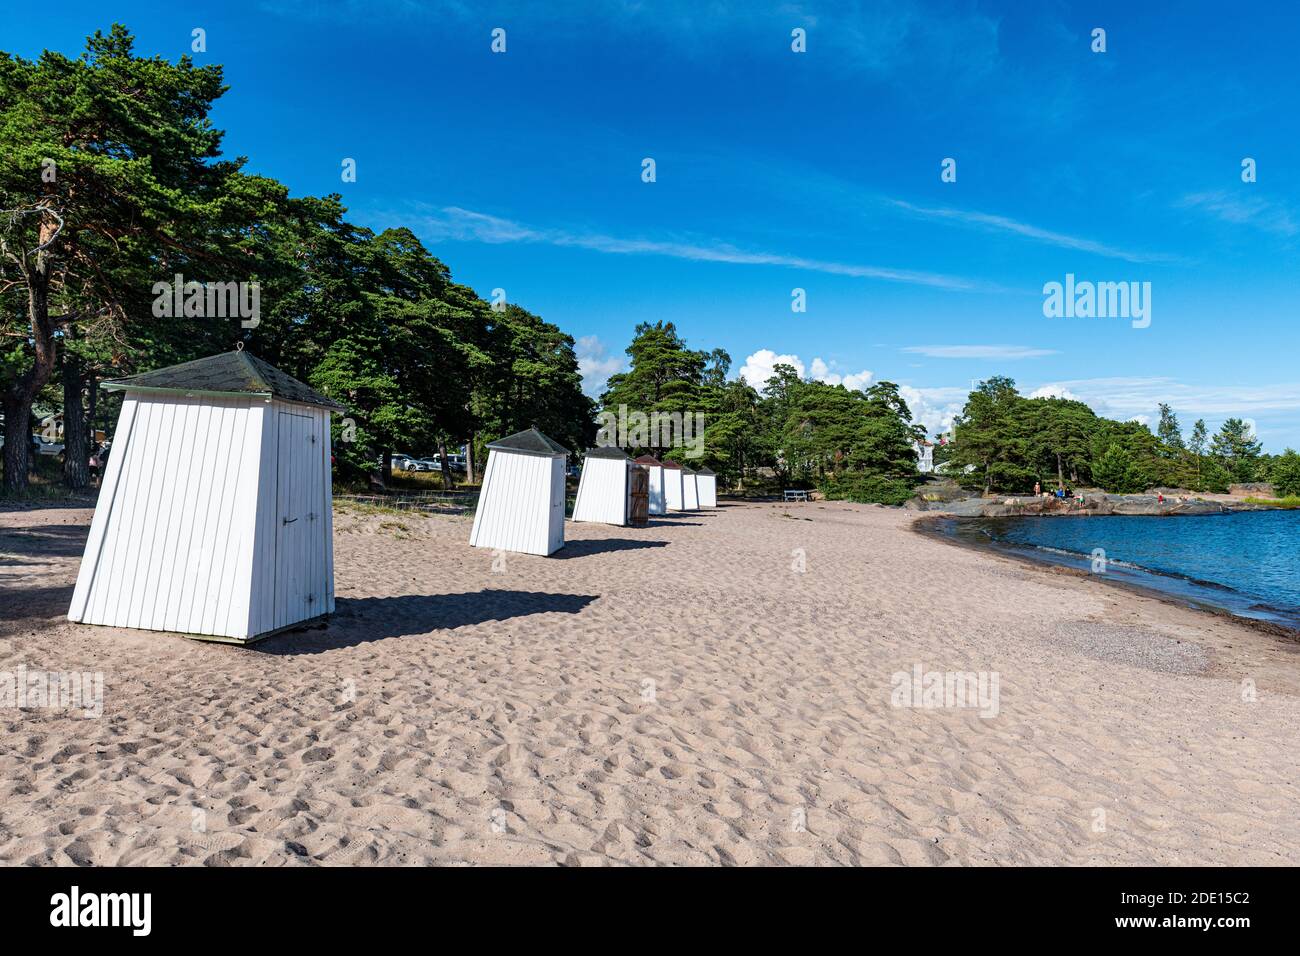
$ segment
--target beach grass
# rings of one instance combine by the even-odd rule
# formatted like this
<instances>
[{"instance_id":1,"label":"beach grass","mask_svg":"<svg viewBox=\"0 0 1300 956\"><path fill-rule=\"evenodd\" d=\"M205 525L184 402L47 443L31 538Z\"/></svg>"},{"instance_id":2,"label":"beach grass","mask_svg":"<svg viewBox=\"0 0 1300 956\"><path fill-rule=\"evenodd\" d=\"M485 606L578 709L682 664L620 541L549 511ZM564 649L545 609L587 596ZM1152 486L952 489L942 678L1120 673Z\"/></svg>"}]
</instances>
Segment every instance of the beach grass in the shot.
<instances>
[{"instance_id":1,"label":"beach grass","mask_svg":"<svg viewBox=\"0 0 1300 956\"><path fill-rule=\"evenodd\" d=\"M1284 498L1272 499L1266 498L1246 497L1245 502L1249 504L1262 505L1280 509L1300 509L1300 496L1289 496Z\"/></svg>"}]
</instances>

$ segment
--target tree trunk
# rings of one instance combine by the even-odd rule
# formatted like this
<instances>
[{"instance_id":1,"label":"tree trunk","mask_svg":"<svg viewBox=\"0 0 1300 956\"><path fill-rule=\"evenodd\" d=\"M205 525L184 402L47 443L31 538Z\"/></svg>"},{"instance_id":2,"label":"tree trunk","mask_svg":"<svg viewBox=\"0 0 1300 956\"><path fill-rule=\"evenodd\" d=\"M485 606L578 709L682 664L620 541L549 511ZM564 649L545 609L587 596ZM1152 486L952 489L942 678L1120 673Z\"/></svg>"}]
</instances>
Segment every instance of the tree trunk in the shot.
<instances>
[{"instance_id":1,"label":"tree trunk","mask_svg":"<svg viewBox=\"0 0 1300 956\"><path fill-rule=\"evenodd\" d=\"M84 490L89 482L88 460L89 456L88 421L83 408L82 395L84 384L84 372L79 357L65 349L63 357L63 389L64 393L63 412L64 481L69 490L77 491Z\"/></svg>"},{"instance_id":2,"label":"tree trunk","mask_svg":"<svg viewBox=\"0 0 1300 956\"><path fill-rule=\"evenodd\" d=\"M444 490L452 490L453 485L450 464L446 447L445 441L439 439L438 446L438 451L442 470L443 484Z\"/></svg>"},{"instance_id":3,"label":"tree trunk","mask_svg":"<svg viewBox=\"0 0 1300 956\"><path fill-rule=\"evenodd\" d=\"M474 451L475 433L471 430L466 446L466 477L467 483L472 484L475 482L475 468Z\"/></svg>"},{"instance_id":4,"label":"tree trunk","mask_svg":"<svg viewBox=\"0 0 1300 956\"><path fill-rule=\"evenodd\" d=\"M1058 468L1058 488L1063 489L1064 487L1064 478L1063 463L1061 454L1057 452L1056 456Z\"/></svg>"},{"instance_id":5,"label":"tree trunk","mask_svg":"<svg viewBox=\"0 0 1300 956\"><path fill-rule=\"evenodd\" d=\"M382 452L381 461L380 476L382 484L386 487L392 482L392 453L391 449L386 449Z\"/></svg>"},{"instance_id":6,"label":"tree trunk","mask_svg":"<svg viewBox=\"0 0 1300 956\"><path fill-rule=\"evenodd\" d=\"M48 292L50 263L48 251L35 252L30 263L21 267L28 294L28 313L35 356L34 366L10 386L4 397L6 424L4 488L7 492L17 494L25 492L28 486L28 462L30 454L30 411L32 402L39 391L49 380L55 368L57 351L49 314ZM58 231L56 222L42 222L38 234L41 245L54 241Z\"/></svg>"},{"instance_id":7,"label":"tree trunk","mask_svg":"<svg viewBox=\"0 0 1300 956\"><path fill-rule=\"evenodd\" d=\"M14 493L26 491L31 450L30 403L10 395L5 396L4 404L5 422L3 457L4 463L4 483L6 491Z\"/></svg>"}]
</instances>

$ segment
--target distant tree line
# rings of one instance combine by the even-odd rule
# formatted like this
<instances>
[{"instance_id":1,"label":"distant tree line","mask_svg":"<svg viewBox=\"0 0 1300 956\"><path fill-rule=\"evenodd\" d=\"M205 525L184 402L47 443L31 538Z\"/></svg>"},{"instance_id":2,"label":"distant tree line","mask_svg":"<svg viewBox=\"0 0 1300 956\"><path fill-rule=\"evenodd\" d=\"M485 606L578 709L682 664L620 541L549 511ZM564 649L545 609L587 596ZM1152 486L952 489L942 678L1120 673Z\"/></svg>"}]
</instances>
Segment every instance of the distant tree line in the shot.
<instances>
[{"instance_id":1,"label":"distant tree line","mask_svg":"<svg viewBox=\"0 0 1300 956\"><path fill-rule=\"evenodd\" d=\"M1197 420L1187 436L1169 404L1159 405L1160 416L1156 431L1137 421L1120 422L1101 417L1082 401L1060 398L1030 398L1021 395L1010 378L995 376L977 385L954 423L952 442L937 449L936 460L965 485L988 494L996 492L1023 493L1037 483L1044 487L1095 486L1114 493L1133 493L1154 487L1183 488L1196 491L1225 492L1230 484L1272 481L1280 495L1300 494L1300 456L1290 449L1277 456L1266 455L1247 422L1230 417L1212 437L1203 420Z\"/></svg>"},{"instance_id":2,"label":"distant tree line","mask_svg":"<svg viewBox=\"0 0 1300 956\"><path fill-rule=\"evenodd\" d=\"M639 324L628 350L630 370L611 376L599 404L613 415L621 407L643 411L704 415L703 448L681 443L659 447L620 441L630 452L650 451L696 468L707 466L719 474L725 487L742 488L754 483L784 487L818 487L827 497L898 504L912 495L918 478L915 443L924 437L924 429L914 423L896 384L881 381L862 391L802 378L790 365L778 365L760 391L741 378L729 378L731 358L723 349L690 350L671 321Z\"/></svg>"},{"instance_id":3,"label":"distant tree line","mask_svg":"<svg viewBox=\"0 0 1300 956\"><path fill-rule=\"evenodd\" d=\"M243 342L254 353L347 405L347 420L335 417L337 466L346 477L370 474L381 459L386 473L392 452L472 444L481 451L484 440L534 425L575 449L593 436L592 402L584 396L572 337L518 305L491 306L452 276L406 227L376 233L348 222L340 196L292 198L283 183L245 171L245 158L221 159L222 134L208 118L224 87L221 67L135 56L130 32L116 25L89 38L76 60L48 50L35 62L0 52L0 398L4 415L4 488L21 493L29 482L34 407L61 415L65 484L74 489L86 486L91 428L111 426L117 405L96 395L99 381L213 354ZM155 284L178 275L188 281L258 283L261 310L254 323L208 316L155 314Z\"/></svg>"}]
</instances>

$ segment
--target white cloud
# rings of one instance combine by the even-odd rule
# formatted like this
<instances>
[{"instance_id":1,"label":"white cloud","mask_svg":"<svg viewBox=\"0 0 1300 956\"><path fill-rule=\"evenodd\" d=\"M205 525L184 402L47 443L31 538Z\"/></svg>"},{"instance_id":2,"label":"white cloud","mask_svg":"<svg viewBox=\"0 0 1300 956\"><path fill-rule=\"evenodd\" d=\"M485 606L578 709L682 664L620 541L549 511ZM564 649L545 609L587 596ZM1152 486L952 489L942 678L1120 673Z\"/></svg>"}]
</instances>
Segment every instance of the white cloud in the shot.
<instances>
[{"instance_id":1,"label":"white cloud","mask_svg":"<svg viewBox=\"0 0 1300 956\"><path fill-rule=\"evenodd\" d=\"M859 372L842 374L832 369L838 364L833 361L829 364L820 358L814 358L810 371L810 377L817 381L821 381L829 385L842 385L851 390L863 390L869 386L872 378L872 372L868 370L863 370Z\"/></svg>"},{"instance_id":2,"label":"white cloud","mask_svg":"<svg viewBox=\"0 0 1300 956\"><path fill-rule=\"evenodd\" d=\"M1099 415L1121 421L1139 421L1147 424L1156 421L1159 403L1169 403L1186 433L1197 418L1205 418L1212 432L1228 417L1260 420L1264 433L1257 432L1272 452L1280 450L1280 444L1294 441L1294 422L1300 415L1300 383L1286 383L1247 385L1192 385L1166 377L1112 377L1061 381L1042 385L1035 393L1058 390L1088 404Z\"/></svg>"},{"instance_id":3,"label":"white cloud","mask_svg":"<svg viewBox=\"0 0 1300 956\"><path fill-rule=\"evenodd\" d=\"M1028 397L1033 398L1058 398L1078 401L1078 397L1067 388L1057 385L1044 385L1033 391Z\"/></svg>"},{"instance_id":4,"label":"white cloud","mask_svg":"<svg viewBox=\"0 0 1300 956\"><path fill-rule=\"evenodd\" d=\"M582 377L583 392L594 399L603 392L607 381L610 376L622 370L625 364L621 357L608 355L606 348L597 336L584 336L575 340L575 352Z\"/></svg>"},{"instance_id":5,"label":"white cloud","mask_svg":"<svg viewBox=\"0 0 1300 956\"><path fill-rule=\"evenodd\" d=\"M805 365L797 356L785 354L780 355L769 349L761 349L747 357L737 376L742 378L753 388L762 391L768 379L772 377L776 364L792 365L801 379L805 376Z\"/></svg>"},{"instance_id":6,"label":"white cloud","mask_svg":"<svg viewBox=\"0 0 1300 956\"><path fill-rule=\"evenodd\" d=\"M903 384L900 388L900 395L907 404L915 422L923 425L929 435L945 432L951 428L954 417L959 414L964 406L968 393L967 389L956 387L917 388Z\"/></svg>"},{"instance_id":7,"label":"white cloud","mask_svg":"<svg viewBox=\"0 0 1300 956\"><path fill-rule=\"evenodd\" d=\"M902 352L924 355L931 358L960 359L1017 360L1042 357L1059 354L1057 350L1009 345L930 345L903 347Z\"/></svg>"},{"instance_id":8,"label":"white cloud","mask_svg":"<svg viewBox=\"0 0 1300 956\"><path fill-rule=\"evenodd\" d=\"M422 230L430 241L451 240L496 243L536 243L589 250L609 254L636 255L655 255L695 261L771 266L859 278L865 278L963 291L997 291L998 287L982 281L941 274L868 265L820 260L782 254L743 250L722 241L697 242L621 238L593 232L574 232L561 229L535 228L513 221L457 207L446 207L431 215L425 214L420 220Z\"/></svg>"},{"instance_id":9,"label":"white cloud","mask_svg":"<svg viewBox=\"0 0 1300 956\"><path fill-rule=\"evenodd\" d=\"M842 374L834 370L835 363L816 356L808 366L795 354L779 354L770 349L760 349L747 357L738 375L755 388L761 391L778 363L793 366L801 379L807 377L832 385L841 384L850 389L866 389L873 378L873 373L865 370L856 373ZM953 418L962 411L968 391L957 387L920 388L900 385L900 394L912 413L914 422L924 425L928 434L936 434L951 428Z\"/></svg>"},{"instance_id":10,"label":"white cloud","mask_svg":"<svg viewBox=\"0 0 1300 956\"><path fill-rule=\"evenodd\" d=\"M754 388L762 390L766 382L774 373L776 364L785 364L793 367L801 379L808 378L831 385L842 385L851 390L865 390L869 385L873 376L870 370L845 373L836 370L837 362L828 362L816 356L807 367L799 356L792 354L779 354L769 349L760 349L746 358L744 365L738 370L738 375Z\"/></svg>"}]
</instances>

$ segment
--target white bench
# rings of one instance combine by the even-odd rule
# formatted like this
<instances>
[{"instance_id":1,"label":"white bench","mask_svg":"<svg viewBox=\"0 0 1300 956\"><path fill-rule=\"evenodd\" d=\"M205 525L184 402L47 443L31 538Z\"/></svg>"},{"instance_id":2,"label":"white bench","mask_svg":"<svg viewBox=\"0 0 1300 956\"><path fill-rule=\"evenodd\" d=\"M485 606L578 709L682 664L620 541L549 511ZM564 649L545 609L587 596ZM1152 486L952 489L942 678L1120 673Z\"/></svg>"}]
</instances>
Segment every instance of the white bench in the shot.
<instances>
[{"instance_id":1,"label":"white bench","mask_svg":"<svg viewBox=\"0 0 1300 956\"><path fill-rule=\"evenodd\" d=\"M788 489L783 491L784 501L788 502L793 501L797 501L808 502L810 499L808 490L796 490Z\"/></svg>"}]
</instances>

